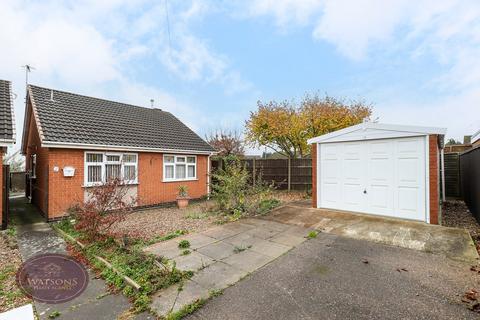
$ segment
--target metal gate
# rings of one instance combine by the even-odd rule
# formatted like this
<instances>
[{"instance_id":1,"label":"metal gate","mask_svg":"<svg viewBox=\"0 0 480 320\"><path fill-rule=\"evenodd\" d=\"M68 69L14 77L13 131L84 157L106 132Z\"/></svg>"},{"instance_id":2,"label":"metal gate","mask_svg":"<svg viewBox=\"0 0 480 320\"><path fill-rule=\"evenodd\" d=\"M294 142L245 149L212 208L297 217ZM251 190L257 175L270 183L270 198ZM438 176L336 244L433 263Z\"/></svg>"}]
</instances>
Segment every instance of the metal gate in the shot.
<instances>
[{"instance_id":1,"label":"metal gate","mask_svg":"<svg viewBox=\"0 0 480 320\"><path fill-rule=\"evenodd\" d=\"M1 224L2 229L6 229L8 224L9 210L9 200L10 178L9 165L3 165L2 194L2 226Z\"/></svg>"}]
</instances>

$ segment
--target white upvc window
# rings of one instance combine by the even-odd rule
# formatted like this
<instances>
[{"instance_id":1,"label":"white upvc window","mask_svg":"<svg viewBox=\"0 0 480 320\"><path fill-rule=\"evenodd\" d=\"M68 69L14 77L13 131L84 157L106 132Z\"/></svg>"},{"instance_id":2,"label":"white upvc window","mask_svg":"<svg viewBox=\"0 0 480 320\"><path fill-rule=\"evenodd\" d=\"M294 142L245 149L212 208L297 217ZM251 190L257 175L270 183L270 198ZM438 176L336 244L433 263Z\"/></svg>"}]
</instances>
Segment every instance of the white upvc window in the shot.
<instances>
[{"instance_id":1,"label":"white upvc window","mask_svg":"<svg viewBox=\"0 0 480 320\"><path fill-rule=\"evenodd\" d=\"M197 180L197 157L192 155L172 155L168 154L163 156L163 181L180 181Z\"/></svg>"},{"instance_id":2,"label":"white upvc window","mask_svg":"<svg viewBox=\"0 0 480 320\"><path fill-rule=\"evenodd\" d=\"M138 154L134 153L95 152L85 152L85 169L84 186L94 186L103 184L110 180L119 179L126 184L133 184L138 183Z\"/></svg>"}]
</instances>

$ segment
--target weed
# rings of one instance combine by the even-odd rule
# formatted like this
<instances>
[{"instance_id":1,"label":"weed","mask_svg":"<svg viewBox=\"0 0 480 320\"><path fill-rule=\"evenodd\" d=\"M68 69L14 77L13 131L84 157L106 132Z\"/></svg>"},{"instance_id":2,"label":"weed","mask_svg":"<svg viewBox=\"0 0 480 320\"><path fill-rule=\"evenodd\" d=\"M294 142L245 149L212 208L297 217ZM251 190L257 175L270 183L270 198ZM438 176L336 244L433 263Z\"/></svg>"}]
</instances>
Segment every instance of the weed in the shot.
<instances>
[{"instance_id":1,"label":"weed","mask_svg":"<svg viewBox=\"0 0 480 320\"><path fill-rule=\"evenodd\" d=\"M191 251L187 249L188 250L183 250L181 255L186 256L184 255L188 255L192 252Z\"/></svg>"},{"instance_id":2,"label":"weed","mask_svg":"<svg viewBox=\"0 0 480 320\"><path fill-rule=\"evenodd\" d=\"M246 250L252 247L251 245L250 245L246 247L240 246L235 246L233 251L236 255L237 254Z\"/></svg>"},{"instance_id":3,"label":"weed","mask_svg":"<svg viewBox=\"0 0 480 320\"><path fill-rule=\"evenodd\" d=\"M215 297L219 296L223 294L223 290L217 289L213 289L209 290L209 297Z\"/></svg>"},{"instance_id":4,"label":"weed","mask_svg":"<svg viewBox=\"0 0 480 320\"><path fill-rule=\"evenodd\" d=\"M51 319L53 319L58 317L62 314L58 311L53 311L53 312L49 314L48 318Z\"/></svg>"},{"instance_id":5,"label":"weed","mask_svg":"<svg viewBox=\"0 0 480 320\"><path fill-rule=\"evenodd\" d=\"M166 318L166 320L179 320L188 315L193 313L195 311L200 308L205 304L206 300L202 299L200 299L195 302L191 304L187 305L183 307L178 311L173 313L170 313Z\"/></svg>"},{"instance_id":6,"label":"weed","mask_svg":"<svg viewBox=\"0 0 480 320\"><path fill-rule=\"evenodd\" d=\"M190 242L187 240L181 240L178 245L178 247L182 249L186 249L190 247Z\"/></svg>"},{"instance_id":7,"label":"weed","mask_svg":"<svg viewBox=\"0 0 480 320\"><path fill-rule=\"evenodd\" d=\"M317 237L318 233L318 231L312 231L308 233L307 238L312 239Z\"/></svg>"}]
</instances>

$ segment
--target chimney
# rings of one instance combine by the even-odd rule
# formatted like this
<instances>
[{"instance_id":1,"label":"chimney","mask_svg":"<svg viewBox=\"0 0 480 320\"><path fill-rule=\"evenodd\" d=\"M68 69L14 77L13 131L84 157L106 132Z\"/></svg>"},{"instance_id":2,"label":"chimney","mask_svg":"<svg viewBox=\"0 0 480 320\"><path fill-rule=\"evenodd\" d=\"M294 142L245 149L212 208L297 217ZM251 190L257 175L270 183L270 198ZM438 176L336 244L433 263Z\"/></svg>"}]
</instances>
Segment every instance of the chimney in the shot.
<instances>
[{"instance_id":1,"label":"chimney","mask_svg":"<svg viewBox=\"0 0 480 320\"><path fill-rule=\"evenodd\" d=\"M50 101L52 101L53 103L54 99L54 94L52 88L50 91Z\"/></svg>"}]
</instances>

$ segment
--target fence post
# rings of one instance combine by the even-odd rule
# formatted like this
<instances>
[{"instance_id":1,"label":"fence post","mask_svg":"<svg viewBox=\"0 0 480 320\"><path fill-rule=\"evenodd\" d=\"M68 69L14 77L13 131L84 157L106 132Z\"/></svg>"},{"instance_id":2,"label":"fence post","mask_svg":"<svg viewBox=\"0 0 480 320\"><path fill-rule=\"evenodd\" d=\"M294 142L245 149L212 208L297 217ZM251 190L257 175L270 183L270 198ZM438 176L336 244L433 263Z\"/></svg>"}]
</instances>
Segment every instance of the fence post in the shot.
<instances>
[{"instance_id":1,"label":"fence post","mask_svg":"<svg viewBox=\"0 0 480 320\"><path fill-rule=\"evenodd\" d=\"M291 158L289 155L288 160L288 178L287 176L288 182L288 191L291 191Z\"/></svg>"},{"instance_id":2,"label":"fence post","mask_svg":"<svg viewBox=\"0 0 480 320\"><path fill-rule=\"evenodd\" d=\"M256 183L256 162L255 158L253 158L252 165L252 169L253 185L257 184Z\"/></svg>"}]
</instances>

